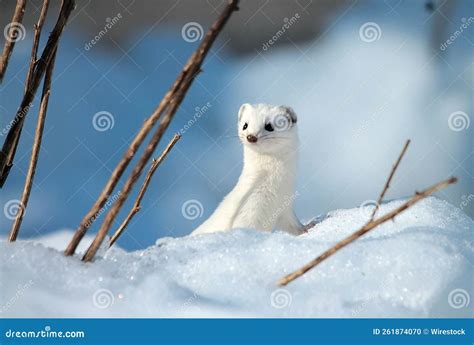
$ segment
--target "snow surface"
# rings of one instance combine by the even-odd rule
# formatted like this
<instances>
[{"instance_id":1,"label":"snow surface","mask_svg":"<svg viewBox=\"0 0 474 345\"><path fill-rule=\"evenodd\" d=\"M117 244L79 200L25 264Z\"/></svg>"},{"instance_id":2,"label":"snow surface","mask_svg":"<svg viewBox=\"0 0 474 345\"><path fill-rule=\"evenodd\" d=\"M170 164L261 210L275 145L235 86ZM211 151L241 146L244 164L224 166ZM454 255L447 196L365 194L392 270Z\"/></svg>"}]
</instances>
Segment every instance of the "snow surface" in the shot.
<instances>
[{"instance_id":1,"label":"snow surface","mask_svg":"<svg viewBox=\"0 0 474 345\"><path fill-rule=\"evenodd\" d=\"M91 264L81 263L79 256L66 258L58 249L64 248L71 235L64 232L38 241L20 241L14 244L0 241L1 292L0 297L1 315L11 317L329 317L392 317L473 316L472 304L468 300L473 294L473 221L454 206L433 197L424 200L392 222L386 223L336 254L301 278L281 290L274 283L285 274L297 268L355 230L365 222L370 212L370 207L334 211L306 236L294 237L281 232L267 233L245 230L178 238L164 238L145 250L130 252L115 247ZM387 212L404 202L400 200L382 205L381 213ZM450 297L451 291L461 291L464 299L462 306Z\"/></svg>"}]
</instances>

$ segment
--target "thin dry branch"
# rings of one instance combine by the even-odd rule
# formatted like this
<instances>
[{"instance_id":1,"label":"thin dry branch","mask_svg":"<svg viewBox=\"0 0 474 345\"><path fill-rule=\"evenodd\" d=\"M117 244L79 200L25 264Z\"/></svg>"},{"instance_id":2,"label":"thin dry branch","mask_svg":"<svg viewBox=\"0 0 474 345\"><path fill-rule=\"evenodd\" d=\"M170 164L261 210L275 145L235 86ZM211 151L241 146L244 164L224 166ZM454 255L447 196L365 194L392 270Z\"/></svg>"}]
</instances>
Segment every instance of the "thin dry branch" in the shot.
<instances>
[{"instance_id":1,"label":"thin dry branch","mask_svg":"<svg viewBox=\"0 0 474 345\"><path fill-rule=\"evenodd\" d=\"M25 84L25 88L24 93L28 92L28 89L32 79L33 74L37 59L38 48L42 30L46 17L49 6L49 0L44 0L38 21L34 26L34 35L32 47L29 67Z\"/></svg>"},{"instance_id":2,"label":"thin dry branch","mask_svg":"<svg viewBox=\"0 0 474 345\"><path fill-rule=\"evenodd\" d=\"M44 81L40 106L37 123L30 161L19 209L10 232L9 241L11 242L16 241L19 231L29 199L38 161L39 154L41 146L44 128L52 81L52 73L53 73L56 55L56 50L51 61L47 68Z\"/></svg>"},{"instance_id":3,"label":"thin dry branch","mask_svg":"<svg viewBox=\"0 0 474 345\"><path fill-rule=\"evenodd\" d=\"M173 104L179 105L186 92L199 71L203 61L215 40L218 35L221 31L233 12L237 10L238 0L230 0L221 14L219 18L210 29L196 51L192 54L188 61L179 75L152 115L148 118L130 145L122 159L113 172L109 180L96 201L90 210L81 222L72 239L65 251L65 255L73 255L81 239L82 239L96 215L104 205L110 195L130 162L147 135L166 109ZM173 109L168 111L161 123L159 128L150 142L136 167L133 171L131 176L132 182L127 184L129 191L149 159L153 151L167 126L171 120L177 107L170 107ZM97 244L101 244L111 224L110 218L106 218L102 227L92 245L94 248L98 248ZM127 193L123 192L110 212L112 219L115 219L116 214L127 197ZM96 249L91 249L91 253L95 253Z\"/></svg>"},{"instance_id":4,"label":"thin dry branch","mask_svg":"<svg viewBox=\"0 0 474 345\"><path fill-rule=\"evenodd\" d=\"M42 138L50 91L56 53L54 53L51 62L46 69L37 123L28 172L25 181L24 188L17 215L10 231L9 240L11 242L16 241L19 231L29 199L37 164ZM44 0L38 21L34 27L34 35L29 66L25 84L25 93L27 92L32 78L34 69L36 62L38 49L41 33L45 20L49 5L49 0Z\"/></svg>"},{"instance_id":5,"label":"thin dry branch","mask_svg":"<svg viewBox=\"0 0 474 345\"><path fill-rule=\"evenodd\" d=\"M379 225L392 219L412 206L419 201L425 198L435 192L457 182L457 178L453 177L440 182L420 192L416 192L409 200L394 210L374 220L367 223L360 229L349 236L342 240L319 256L299 269L287 275L278 281L279 286L284 286L301 276L341 249L362 236Z\"/></svg>"},{"instance_id":6,"label":"thin dry branch","mask_svg":"<svg viewBox=\"0 0 474 345\"><path fill-rule=\"evenodd\" d=\"M211 46L233 12L237 10L238 1L230 0L219 17L209 30L199 47L193 54L187 64L182 71L184 78L180 86L176 91L170 101L167 111L139 160L125 184L120 195L108 213L94 240L83 257L83 261L91 261L99 248L124 203L133 187L160 141L186 94L193 81L201 70L201 65Z\"/></svg>"},{"instance_id":7,"label":"thin dry branch","mask_svg":"<svg viewBox=\"0 0 474 345\"><path fill-rule=\"evenodd\" d=\"M370 217L370 218L369 222L373 220L381 204L386 193L390 186L391 181L402 159L406 152L411 141L408 139L405 144L396 162L393 166L389 176L379 197L377 201L374 209Z\"/></svg>"},{"instance_id":8,"label":"thin dry branch","mask_svg":"<svg viewBox=\"0 0 474 345\"><path fill-rule=\"evenodd\" d=\"M13 161L21 134L24 121L34 99L36 92L48 66L52 59L53 55L57 48L58 43L68 19L75 6L75 0L63 0L56 24L51 32L41 55L40 59L36 61L31 76L31 80L27 83L26 90L6 138L0 153L0 189L6 180L13 165Z\"/></svg>"},{"instance_id":9,"label":"thin dry branch","mask_svg":"<svg viewBox=\"0 0 474 345\"><path fill-rule=\"evenodd\" d=\"M165 95L156 109L145 122L129 146L121 160L117 165L99 196L96 200L91 208L81 221L74 235L64 253L66 256L70 256L74 254L77 247L89 228L97 218L96 216L104 206L112 192L139 148L148 134L160 117L163 111L165 110L174 94L183 81L185 75L184 70L174 82L170 90Z\"/></svg>"},{"instance_id":10,"label":"thin dry branch","mask_svg":"<svg viewBox=\"0 0 474 345\"><path fill-rule=\"evenodd\" d=\"M154 173L163 160L167 155L179 139L181 139L181 135L175 133L175 135L161 154L158 158L154 159L142 185L139 192L135 202L132 208L127 216L111 238L109 242L109 246L112 246L117 240L123 232L133 217L140 211L141 207L141 202L149 185L149 184Z\"/></svg>"},{"instance_id":11,"label":"thin dry branch","mask_svg":"<svg viewBox=\"0 0 474 345\"><path fill-rule=\"evenodd\" d=\"M8 63L18 37L17 35L22 35L25 33L22 33L23 28L21 24L23 19L26 4L26 0L17 0L16 6L14 12L10 25L9 30L6 32L9 37L5 37L5 43L2 55L0 58L0 83L2 82L7 69Z\"/></svg>"}]
</instances>

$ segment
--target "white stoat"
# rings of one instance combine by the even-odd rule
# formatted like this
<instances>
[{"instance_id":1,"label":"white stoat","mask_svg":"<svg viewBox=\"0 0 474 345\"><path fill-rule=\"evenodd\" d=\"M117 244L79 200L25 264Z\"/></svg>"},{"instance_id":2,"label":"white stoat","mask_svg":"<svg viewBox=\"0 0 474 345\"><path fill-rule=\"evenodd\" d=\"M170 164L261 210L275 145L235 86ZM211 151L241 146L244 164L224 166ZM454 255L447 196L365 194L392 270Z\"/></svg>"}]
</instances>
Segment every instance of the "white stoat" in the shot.
<instances>
[{"instance_id":1,"label":"white stoat","mask_svg":"<svg viewBox=\"0 0 474 345\"><path fill-rule=\"evenodd\" d=\"M299 144L296 125L297 119L295 112L289 107L263 104L243 104L238 113L238 133L244 148L244 164L242 173L235 187L224 199L210 217L194 231L192 235L222 231L226 231L235 228L250 228L258 230L271 231L276 228L295 235L300 234L315 224L302 225L293 211L293 201L298 194L295 190L295 183L297 160L297 153Z\"/></svg>"}]
</instances>

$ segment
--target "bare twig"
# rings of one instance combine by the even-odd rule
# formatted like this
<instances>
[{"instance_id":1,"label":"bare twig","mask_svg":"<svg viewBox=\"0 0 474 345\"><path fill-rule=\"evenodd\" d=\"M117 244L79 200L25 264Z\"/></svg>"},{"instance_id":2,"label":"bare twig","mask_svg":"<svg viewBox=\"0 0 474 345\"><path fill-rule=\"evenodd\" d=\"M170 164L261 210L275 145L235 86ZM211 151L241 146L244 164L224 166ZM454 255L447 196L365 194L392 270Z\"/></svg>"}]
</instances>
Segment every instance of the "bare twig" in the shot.
<instances>
[{"instance_id":1,"label":"bare twig","mask_svg":"<svg viewBox=\"0 0 474 345\"><path fill-rule=\"evenodd\" d=\"M49 0L44 0L38 21L34 27L34 35L32 47L29 67L25 84L25 88L24 93L27 94L29 86L31 82L34 70L36 64L38 48L42 30L46 17L49 6Z\"/></svg>"},{"instance_id":2,"label":"bare twig","mask_svg":"<svg viewBox=\"0 0 474 345\"><path fill-rule=\"evenodd\" d=\"M405 154L410 143L410 140L407 140L396 162L393 166L389 176L379 197L377 201L374 209L371 215L369 222L373 220L381 204L386 193L390 186L391 181L402 159Z\"/></svg>"},{"instance_id":3,"label":"bare twig","mask_svg":"<svg viewBox=\"0 0 474 345\"><path fill-rule=\"evenodd\" d=\"M91 261L99 248L112 224L134 185L138 179L151 156L175 114L194 79L201 70L201 64L214 41L232 14L237 8L238 1L229 0L221 15L211 27L202 42L198 48L193 54L183 70L184 78L180 86L170 100L167 111L139 160L125 184L120 195L106 216L105 219L94 240L83 257L83 261Z\"/></svg>"},{"instance_id":4,"label":"bare twig","mask_svg":"<svg viewBox=\"0 0 474 345\"><path fill-rule=\"evenodd\" d=\"M2 55L0 58L0 83L2 82L8 65L9 60L13 50L15 44L18 38L24 35L23 30L22 21L24 14L26 4L26 0L17 0L17 1L13 16L6 33L8 37L5 37L5 43Z\"/></svg>"},{"instance_id":5,"label":"bare twig","mask_svg":"<svg viewBox=\"0 0 474 345\"><path fill-rule=\"evenodd\" d=\"M165 149L158 158L154 159L142 185L139 192L135 202L132 208L127 216L111 238L109 242L109 246L113 245L123 232L133 217L140 211L141 207L141 201L143 198L148 187L152 177L154 173L163 160L173 147L180 138L181 140L181 135L177 134L176 133Z\"/></svg>"},{"instance_id":6,"label":"bare twig","mask_svg":"<svg viewBox=\"0 0 474 345\"><path fill-rule=\"evenodd\" d=\"M15 241L18 235L19 231L28 202L32 187L37 165L42 139L50 93L55 60L56 56L56 50L51 61L47 68L44 81L40 106L35 134L30 161L23 192L20 203L20 207L10 232L9 241L11 242Z\"/></svg>"},{"instance_id":7,"label":"bare twig","mask_svg":"<svg viewBox=\"0 0 474 345\"><path fill-rule=\"evenodd\" d=\"M299 269L287 275L278 281L279 286L284 286L301 276L341 249L362 236L379 225L387 221L392 219L418 202L435 192L457 182L457 178L453 177L440 182L420 192L416 192L409 200L394 210L374 220L367 223L359 230L350 235L310 262Z\"/></svg>"},{"instance_id":8,"label":"bare twig","mask_svg":"<svg viewBox=\"0 0 474 345\"><path fill-rule=\"evenodd\" d=\"M67 256L73 255L77 247L89 228L95 220L97 215L103 207L120 179L142 143L161 115L168 105L169 102L180 85L184 77L183 71L178 77L170 89L165 95L158 106L148 119L145 122L129 146L121 160L112 173L107 183L91 208L81 221L74 235L64 253Z\"/></svg>"},{"instance_id":9,"label":"bare twig","mask_svg":"<svg viewBox=\"0 0 474 345\"><path fill-rule=\"evenodd\" d=\"M28 202L35 173L41 144L45 120L49 98L51 85L51 79L56 53L54 53L51 62L46 69L38 118L29 167L25 183L23 192L18 210L15 220L10 231L9 240L11 242L16 241ZM44 0L38 21L34 27L34 35L29 66L25 84L25 88L24 93L28 92L37 58L37 54L41 33L45 20L49 5L49 0ZM24 117L19 120L23 121Z\"/></svg>"},{"instance_id":10,"label":"bare twig","mask_svg":"<svg viewBox=\"0 0 474 345\"><path fill-rule=\"evenodd\" d=\"M45 73L47 67L50 63L55 52L61 35L71 13L75 6L75 0L63 0L57 21L49 36L48 40L44 48L40 59L36 61L31 75L31 79L27 85L22 101L13 121L2 148L0 152L0 189L6 180L13 165L13 161L21 134L24 120L30 108L41 80Z\"/></svg>"},{"instance_id":11,"label":"bare twig","mask_svg":"<svg viewBox=\"0 0 474 345\"><path fill-rule=\"evenodd\" d=\"M229 0L224 10L217 21L213 25L208 32L198 48L192 55L175 81L172 86L153 113L146 121L130 145L125 154L113 172L109 180L91 209L82 220L71 241L65 251L65 255L72 255L91 224L91 221L103 206L117 184L131 160L149 132L165 110L171 105L176 105L169 110L162 121L157 131L147 147L136 168L133 170L130 183L126 184L129 191L141 173L163 133L169 123L186 92L199 71L203 61L216 38L221 31L233 12L237 10L237 6L238 0ZM102 227L98 235L92 244L94 248L98 248L97 244L101 244L111 224L110 219L115 219L116 214L127 197L127 193L123 192L108 215L112 214L111 218L106 218ZM88 255L93 252L97 250L92 248Z\"/></svg>"}]
</instances>

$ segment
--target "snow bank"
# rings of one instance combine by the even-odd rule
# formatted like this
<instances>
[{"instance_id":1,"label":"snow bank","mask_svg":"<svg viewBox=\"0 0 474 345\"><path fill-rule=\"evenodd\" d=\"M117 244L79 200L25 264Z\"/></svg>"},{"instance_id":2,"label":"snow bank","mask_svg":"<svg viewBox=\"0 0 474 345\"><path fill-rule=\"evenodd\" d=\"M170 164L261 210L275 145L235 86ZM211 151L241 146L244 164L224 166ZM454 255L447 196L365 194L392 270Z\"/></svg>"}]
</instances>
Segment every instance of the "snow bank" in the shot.
<instances>
[{"instance_id":1,"label":"snow bank","mask_svg":"<svg viewBox=\"0 0 474 345\"><path fill-rule=\"evenodd\" d=\"M473 310L468 298L473 294L472 274L473 254L473 221L452 205L435 198L428 198L392 222L385 224L344 249L304 276L283 289L276 288L277 279L308 261L363 224L371 210L367 208L334 211L309 234L297 238L280 232L271 234L245 230L191 237L160 239L157 244L142 251L128 253L116 247L92 264L82 264L77 257L65 258L60 251L32 241L21 241L15 244L0 242L1 291L0 302L2 315L10 317L292 317L394 317L473 316ZM398 206L403 201L393 201L382 206L381 212L386 212ZM49 245L58 248L58 243L49 239ZM65 236L58 236L66 242Z\"/></svg>"}]
</instances>

